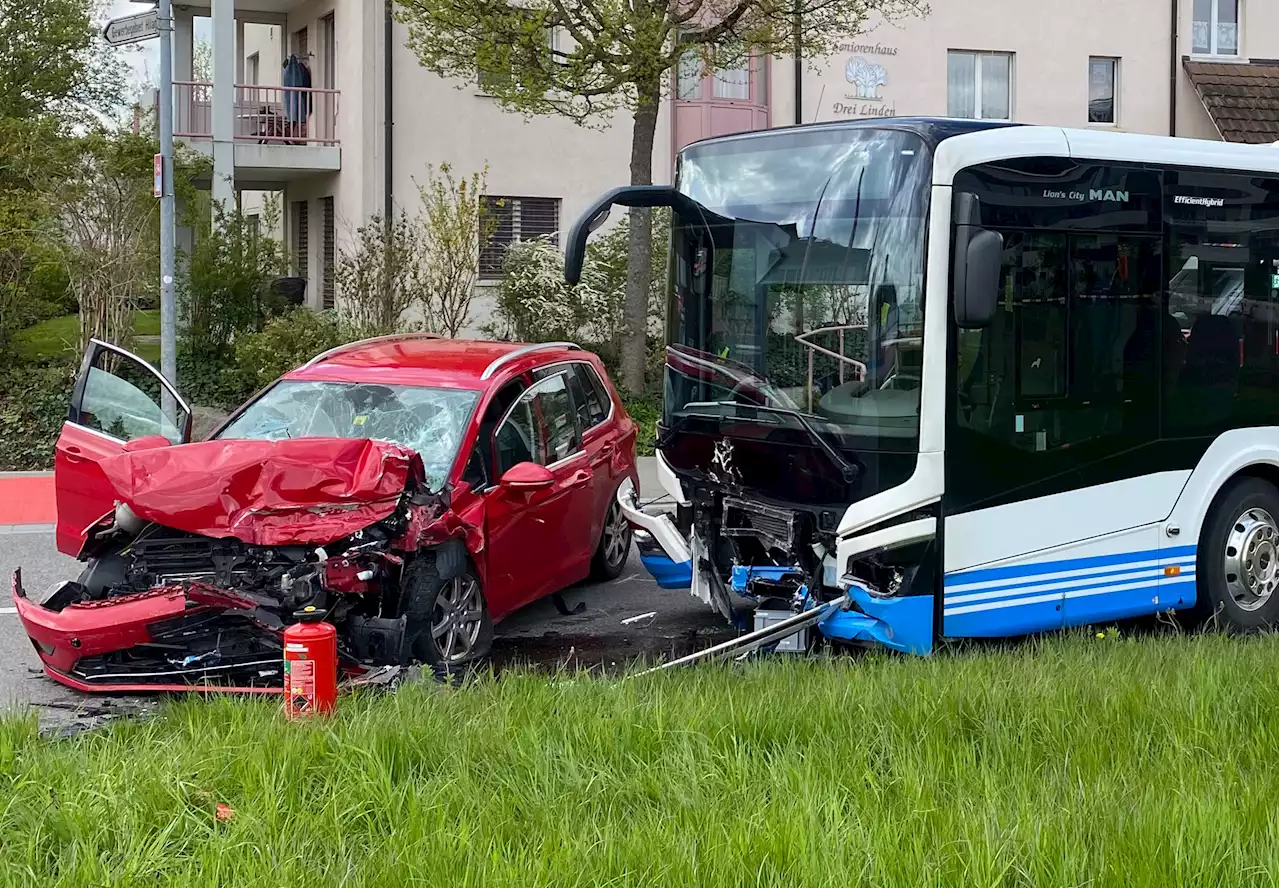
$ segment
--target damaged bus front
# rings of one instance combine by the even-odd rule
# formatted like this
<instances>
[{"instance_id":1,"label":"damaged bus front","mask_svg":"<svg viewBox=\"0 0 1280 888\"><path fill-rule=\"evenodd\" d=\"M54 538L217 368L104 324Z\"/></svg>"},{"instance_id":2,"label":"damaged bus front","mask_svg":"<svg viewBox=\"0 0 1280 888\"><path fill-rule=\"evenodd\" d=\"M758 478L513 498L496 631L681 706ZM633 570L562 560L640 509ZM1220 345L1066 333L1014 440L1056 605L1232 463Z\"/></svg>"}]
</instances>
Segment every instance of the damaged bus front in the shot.
<instances>
[{"instance_id":1,"label":"damaged bus front","mask_svg":"<svg viewBox=\"0 0 1280 888\"><path fill-rule=\"evenodd\" d=\"M924 654L931 649L937 564L930 497L913 497L907 488L929 467L921 464L922 377L929 357L925 343L926 224L930 206L931 142L912 128L838 126L754 133L696 144L680 153L674 187L623 188L605 196L580 222L568 245L567 274L576 278L587 233L602 224L610 205L671 207L672 243L666 311L666 364L657 460L664 490L678 505L675 516L642 512L631 489L621 493L646 565L662 587L688 589L733 622L748 619L752 610L799 612L840 600L818 624L824 635Z\"/></svg>"}]
</instances>

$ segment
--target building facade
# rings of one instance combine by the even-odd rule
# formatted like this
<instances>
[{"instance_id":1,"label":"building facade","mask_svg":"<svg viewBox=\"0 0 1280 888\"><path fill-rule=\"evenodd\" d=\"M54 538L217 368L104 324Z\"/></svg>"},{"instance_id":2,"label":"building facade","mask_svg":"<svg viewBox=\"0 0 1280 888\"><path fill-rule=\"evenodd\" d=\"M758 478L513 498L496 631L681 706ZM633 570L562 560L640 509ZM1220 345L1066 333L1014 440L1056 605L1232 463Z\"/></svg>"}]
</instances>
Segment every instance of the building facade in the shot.
<instances>
[{"instance_id":1,"label":"building facade","mask_svg":"<svg viewBox=\"0 0 1280 888\"><path fill-rule=\"evenodd\" d=\"M502 200L503 217L492 249L480 259L481 288L495 276L504 244L523 237L560 234L601 191L627 182L632 120L621 114L594 130L557 118L528 119L502 111L478 81L446 81L421 69L381 0L213 0L211 8L178 7L175 100L177 137L214 156L214 193L239 193L247 213L275 194L282 209L280 233L296 256L297 274L307 279L310 305L332 305L337 298L330 273L337 252L355 227L391 205L413 207L428 168L446 162L463 175L487 166L488 193ZM699 138L761 128L840 119L924 115L985 118L1233 141L1276 142L1280 6L1273 0L1133 0L1125 4L1086 0L1065 4L1003 0L980 0L964 4L937 4L929 17L896 23L872 22L826 58L754 57L734 70L705 70L695 57L678 66L659 116L653 161L654 182L670 181L676 151ZM213 18L213 82L193 80L193 20L202 14ZM483 291L474 309L479 323L487 313Z\"/></svg>"}]
</instances>

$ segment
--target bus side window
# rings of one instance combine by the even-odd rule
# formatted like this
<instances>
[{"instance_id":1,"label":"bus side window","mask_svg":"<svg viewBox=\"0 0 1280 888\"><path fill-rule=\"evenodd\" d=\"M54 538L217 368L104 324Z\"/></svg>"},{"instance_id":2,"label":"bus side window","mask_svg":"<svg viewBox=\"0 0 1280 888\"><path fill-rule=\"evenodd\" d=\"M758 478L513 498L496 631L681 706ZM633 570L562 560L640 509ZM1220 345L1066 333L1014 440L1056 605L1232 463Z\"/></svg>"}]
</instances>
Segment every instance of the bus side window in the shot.
<instances>
[{"instance_id":1,"label":"bus side window","mask_svg":"<svg viewBox=\"0 0 1280 888\"><path fill-rule=\"evenodd\" d=\"M1168 278L1171 317L1185 343L1181 364L1164 376L1164 435L1173 438L1210 437L1237 426L1277 424L1277 209L1277 180L1236 174L1179 171L1169 174L1166 198Z\"/></svg>"}]
</instances>

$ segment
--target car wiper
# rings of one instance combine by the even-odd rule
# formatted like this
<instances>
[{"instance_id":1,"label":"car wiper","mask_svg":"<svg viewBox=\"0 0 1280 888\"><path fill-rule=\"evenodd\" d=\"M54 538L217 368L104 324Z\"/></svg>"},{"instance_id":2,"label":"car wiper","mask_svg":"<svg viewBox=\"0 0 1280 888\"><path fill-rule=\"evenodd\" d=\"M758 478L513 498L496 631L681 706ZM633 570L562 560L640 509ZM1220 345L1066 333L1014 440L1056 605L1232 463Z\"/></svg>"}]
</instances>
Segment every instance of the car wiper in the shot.
<instances>
[{"instance_id":1,"label":"car wiper","mask_svg":"<svg viewBox=\"0 0 1280 888\"><path fill-rule=\"evenodd\" d=\"M736 413L739 409L759 411L786 416L794 418L837 467L846 483L851 483L858 477L859 469L842 456L838 450L819 432L812 425L804 415L799 411L788 408L756 405L745 405L732 401L721 401L720 404L733 407Z\"/></svg>"}]
</instances>

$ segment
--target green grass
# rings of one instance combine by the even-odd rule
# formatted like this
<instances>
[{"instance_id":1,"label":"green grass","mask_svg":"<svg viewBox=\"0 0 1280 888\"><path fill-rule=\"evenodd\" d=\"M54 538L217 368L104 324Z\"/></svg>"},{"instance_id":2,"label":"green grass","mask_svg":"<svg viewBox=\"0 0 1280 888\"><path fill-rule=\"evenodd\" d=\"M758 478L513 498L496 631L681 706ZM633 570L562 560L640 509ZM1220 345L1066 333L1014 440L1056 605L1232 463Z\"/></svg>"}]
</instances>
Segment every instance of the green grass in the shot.
<instances>
[{"instance_id":1,"label":"green grass","mask_svg":"<svg viewBox=\"0 0 1280 888\"><path fill-rule=\"evenodd\" d=\"M21 359L32 361L59 356L79 356L74 354L79 337L79 317L73 314L46 320L16 333L14 339L15 350ZM159 309L141 310L135 313L135 334L140 335L158 336L160 332ZM159 348L157 344L138 343L136 352L147 361L159 361Z\"/></svg>"},{"instance_id":2,"label":"green grass","mask_svg":"<svg viewBox=\"0 0 1280 888\"><path fill-rule=\"evenodd\" d=\"M1275 636L1235 639L1214 635L1120 639L1077 636L914 659L882 655L832 662L767 661L735 667L706 667L631 681L511 674L458 689L413 685L392 696L345 698L331 723L287 724L268 701L190 700L171 705L152 723L128 723L72 741L39 740L33 720L0 722L0 873L13 885L688 886L1253 886L1275 883L1277 872L1277 645ZM228 823L214 820L219 802L235 810Z\"/></svg>"}]
</instances>

